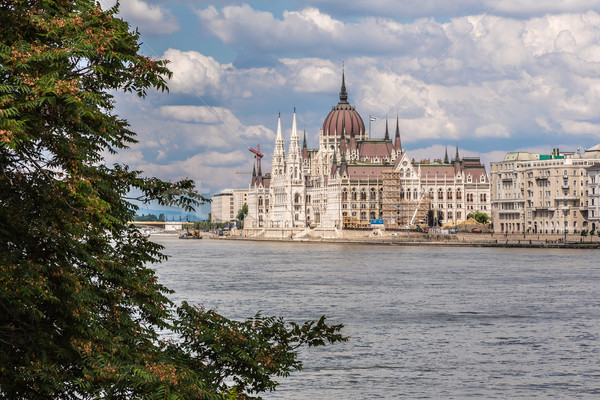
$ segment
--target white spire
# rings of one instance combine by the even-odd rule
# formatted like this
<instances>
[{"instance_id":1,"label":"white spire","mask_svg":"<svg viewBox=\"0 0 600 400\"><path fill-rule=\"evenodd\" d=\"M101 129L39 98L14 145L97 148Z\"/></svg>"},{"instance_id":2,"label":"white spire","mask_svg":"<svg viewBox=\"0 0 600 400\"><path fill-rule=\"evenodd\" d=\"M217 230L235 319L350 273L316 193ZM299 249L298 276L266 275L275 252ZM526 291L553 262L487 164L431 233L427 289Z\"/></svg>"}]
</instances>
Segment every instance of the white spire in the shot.
<instances>
[{"instance_id":1,"label":"white spire","mask_svg":"<svg viewBox=\"0 0 600 400\"><path fill-rule=\"evenodd\" d=\"M278 122L277 133L274 152L273 157L272 174L275 175L282 173L285 169L285 156L284 141L282 136L281 123L280 113L278 117Z\"/></svg>"},{"instance_id":2,"label":"white spire","mask_svg":"<svg viewBox=\"0 0 600 400\"><path fill-rule=\"evenodd\" d=\"M293 120L291 138L290 136L289 156L292 161L294 159L299 160L300 156L300 144L298 135L297 131L296 112L295 107L294 109Z\"/></svg>"},{"instance_id":3,"label":"white spire","mask_svg":"<svg viewBox=\"0 0 600 400\"><path fill-rule=\"evenodd\" d=\"M296 112L295 107L294 109L292 131L290 139L288 158L287 164L288 172L293 180L303 179L301 177L301 154L299 138L297 133Z\"/></svg>"},{"instance_id":4,"label":"white spire","mask_svg":"<svg viewBox=\"0 0 600 400\"><path fill-rule=\"evenodd\" d=\"M283 140L282 135L281 122L281 118L279 113L278 120L277 132L276 141L281 140L279 139Z\"/></svg>"}]
</instances>

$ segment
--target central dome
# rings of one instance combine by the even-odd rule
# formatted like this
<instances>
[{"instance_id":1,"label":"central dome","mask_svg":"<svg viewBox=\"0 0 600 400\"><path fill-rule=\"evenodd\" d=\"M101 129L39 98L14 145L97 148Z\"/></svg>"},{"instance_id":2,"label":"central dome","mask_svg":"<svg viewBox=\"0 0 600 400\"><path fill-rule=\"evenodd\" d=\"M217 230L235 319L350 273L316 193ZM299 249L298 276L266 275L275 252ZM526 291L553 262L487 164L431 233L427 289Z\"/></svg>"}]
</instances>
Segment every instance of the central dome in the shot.
<instances>
[{"instance_id":1,"label":"central dome","mask_svg":"<svg viewBox=\"0 0 600 400\"><path fill-rule=\"evenodd\" d=\"M365 137L365 128L364 123L361 117L354 107L349 104L347 100L348 96L346 91L344 73L342 74L342 85L339 97L340 99L339 103L333 108L324 121L322 130L324 136L349 136L354 135L360 138Z\"/></svg>"}]
</instances>

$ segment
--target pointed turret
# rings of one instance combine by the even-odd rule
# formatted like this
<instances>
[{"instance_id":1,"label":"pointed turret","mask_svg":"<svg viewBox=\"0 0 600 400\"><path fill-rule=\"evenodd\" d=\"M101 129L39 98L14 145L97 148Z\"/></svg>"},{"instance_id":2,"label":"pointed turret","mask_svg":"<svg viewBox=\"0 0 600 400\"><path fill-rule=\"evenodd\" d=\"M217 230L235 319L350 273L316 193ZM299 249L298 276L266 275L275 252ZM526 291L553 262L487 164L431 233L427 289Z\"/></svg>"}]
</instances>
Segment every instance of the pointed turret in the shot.
<instances>
[{"instance_id":1,"label":"pointed turret","mask_svg":"<svg viewBox=\"0 0 600 400\"><path fill-rule=\"evenodd\" d=\"M350 152L357 150L356 136L354 130L352 130L351 133L350 137L349 148Z\"/></svg>"},{"instance_id":2,"label":"pointed turret","mask_svg":"<svg viewBox=\"0 0 600 400\"><path fill-rule=\"evenodd\" d=\"M256 182L256 167L254 164L253 166L252 178L251 185L254 186Z\"/></svg>"},{"instance_id":3,"label":"pointed turret","mask_svg":"<svg viewBox=\"0 0 600 400\"><path fill-rule=\"evenodd\" d=\"M402 149L400 135L399 124L399 120L397 116L397 120L395 136L394 150L397 151L401 151Z\"/></svg>"},{"instance_id":4,"label":"pointed turret","mask_svg":"<svg viewBox=\"0 0 600 400\"><path fill-rule=\"evenodd\" d=\"M302 147L305 148L307 148L306 135L306 130L304 130L303 145Z\"/></svg>"},{"instance_id":5,"label":"pointed turret","mask_svg":"<svg viewBox=\"0 0 600 400\"><path fill-rule=\"evenodd\" d=\"M448 150L446 145L445 151L444 162L444 164L449 164Z\"/></svg>"},{"instance_id":6,"label":"pointed turret","mask_svg":"<svg viewBox=\"0 0 600 400\"><path fill-rule=\"evenodd\" d=\"M454 162L460 162L460 158L459 154L458 145L456 145L456 152L454 160Z\"/></svg>"},{"instance_id":7,"label":"pointed turret","mask_svg":"<svg viewBox=\"0 0 600 400\"><path fill-rule=\"evenodd\" d=\"M281 121L281 117L279 112L278 118L278 122L276 139L274 151L273 156L273 163L272 168L273 176L283 172L285 169L285 157L284 140L282 136Z\"/></svg>"},{"instance_id":8,"label":"pointed turret","mask_svg":"<svg viewBox=\"0 0 600 400\"><path fill-rule=\"evenodd\" d=\"M296 113L296 109L294 108L292 128L292 132L290 138L289 153L289 157L292 158L296 155L299 159L300 153L300 148L299 139L297 131Z\"/></svg>"},{"instance_id":9,"label":"pointed turret","mask_svg":"<svg viewBox=\"0 0 600 400\"><path fill-rule=\"evenodd\" d=\"M296 109L294 108L292 128L292 132L290 138L289 150L288 157L287 165L289 174L291 174L292 179L301 179L301 152L299 139L297 129L296 113Z\"/></svg>"},{"instance_id":10,"label":"pointed turret","mask_svg":"<svg viewBox=\"0 0 600 400\"><path fill-rule=\"evenodd\" d=\"M384 140L390 140L389 135L388 124L388 120L386 116L386 122L385 135Z\"/></svg>"},{"instance_id":11,"label":"pointed turret","mask_svg":"<svg viewBox=\"0 0 600 400\"><path fill-rule=\"evenodd\" d=\"M348 97L345 84L345 74L343 69L342 78L342 82L341 89L339 95L340 103L346 104L348 103L347 98L348 100Z\"/></svg>"}]
</instances>

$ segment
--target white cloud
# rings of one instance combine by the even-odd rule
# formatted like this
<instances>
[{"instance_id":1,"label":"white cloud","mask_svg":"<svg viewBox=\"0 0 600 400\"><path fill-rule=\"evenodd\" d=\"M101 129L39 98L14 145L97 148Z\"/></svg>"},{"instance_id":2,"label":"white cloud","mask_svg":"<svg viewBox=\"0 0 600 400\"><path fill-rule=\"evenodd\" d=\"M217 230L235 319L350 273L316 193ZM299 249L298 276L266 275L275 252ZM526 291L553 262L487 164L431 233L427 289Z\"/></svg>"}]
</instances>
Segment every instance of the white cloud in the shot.
<instances>
[{"instance_id":1,"label":"white cloud","mask_svg":"<svg viewBox=\"0 0 600 400\"><path fill-rule=\"evenodd\" d=\"M534 16L572 12L585 12L592 9L600 9L600 1L596 0L545 1L533 0L503 0L499 2L495 0L404 0L399 8L397 0L355 0L351 2L345 2L341 6L339 0L308 0L303 3L315 6L334 14L342 16L352 16L359 17L365 15L376 15L402 19L426 16L447 17L462 16L470 14L479 14L488 11L494 14L518 18L528 18Z\"/></svg>"},{"instance_id":2,"label":"white cloud","mask_svg":"<svg viewBox=\"0 0 600 400\"><path fill-rule=\"evenodd\" d=\"M307 92L311 93L322 92L330 92L338 89L339 82L339 67L335 66L330 60L326 60L314 58L293 59L286 58L278 60L288 68L289 80L295 91L300 92Z\"/></svg>"},{"instance_id":3,"label":"white cloud","mask_svg":"<svg viewBox=\"0 0 600 400\"><path fill-rule=\"evenodd\" d=\"M119 15L127 21L134 27L138 27L142 33L151 34L169 34L179 30L179 23L169 10L157 5L150 5L147 1L141 0L126 0L120 2ZM103 9L107 9L115 5L116 0L99 0Z\"/></svg>"}]
</instances>

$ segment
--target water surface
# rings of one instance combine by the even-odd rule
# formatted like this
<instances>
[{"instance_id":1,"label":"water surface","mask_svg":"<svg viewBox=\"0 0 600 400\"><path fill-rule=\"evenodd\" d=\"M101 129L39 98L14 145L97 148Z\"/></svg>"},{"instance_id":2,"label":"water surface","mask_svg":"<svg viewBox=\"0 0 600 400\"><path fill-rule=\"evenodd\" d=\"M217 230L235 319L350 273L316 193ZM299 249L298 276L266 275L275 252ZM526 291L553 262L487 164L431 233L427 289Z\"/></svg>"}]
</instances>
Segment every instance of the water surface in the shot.
<instances>
[{"instance_id":1,"label":"water surface","mask_svg":"<svg viewBox=\"0 0 600 400\"><path fill-rule=\"evenodd\" d=\"M277 391L263 396L268 399L363 399L378 398L435 399L600 398L600 275L599 250L412 247L255 242L220 240L183 241L168 237L154 237L155 241L165 245L169 260L156 267L161 282L175 291L172 300L200 303L233 319L242 319L261 311L263 315L278 315L300 322L326 315L330 323L344 323L344 334L351 336L349 342L300 352L306 369L281 380Z\"/></svg>"}]
</instances>

